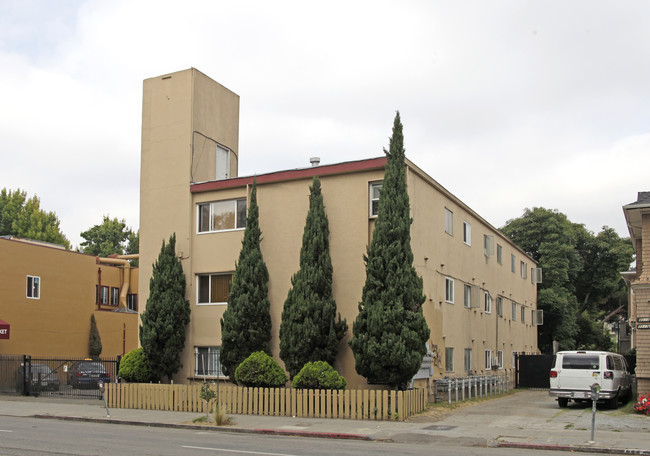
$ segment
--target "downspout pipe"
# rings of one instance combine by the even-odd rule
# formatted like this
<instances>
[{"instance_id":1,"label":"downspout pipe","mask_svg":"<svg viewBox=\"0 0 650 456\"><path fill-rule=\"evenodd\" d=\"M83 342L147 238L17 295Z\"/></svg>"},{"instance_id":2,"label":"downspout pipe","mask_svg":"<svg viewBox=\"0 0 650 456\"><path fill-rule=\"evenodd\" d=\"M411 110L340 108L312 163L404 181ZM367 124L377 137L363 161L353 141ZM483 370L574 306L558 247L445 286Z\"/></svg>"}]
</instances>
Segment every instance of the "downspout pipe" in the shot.
<instances>
[{"instance_id":1,"label":"downspout pipe","mask_svg":"<svg viewBox=\"0 0 650 456\"><path fill-rule=\"evenodd\" d=\"M107 258L101 258L97 256L96 259L97 264L105 264L118 265L123 267L123 283L120 295L119 306L126 308L127 306L127 299L130 282L130 271L131 267L129 259L138 259L140 254L130 254L128 255L112 255Z\"/></svg>"}]
</instances>

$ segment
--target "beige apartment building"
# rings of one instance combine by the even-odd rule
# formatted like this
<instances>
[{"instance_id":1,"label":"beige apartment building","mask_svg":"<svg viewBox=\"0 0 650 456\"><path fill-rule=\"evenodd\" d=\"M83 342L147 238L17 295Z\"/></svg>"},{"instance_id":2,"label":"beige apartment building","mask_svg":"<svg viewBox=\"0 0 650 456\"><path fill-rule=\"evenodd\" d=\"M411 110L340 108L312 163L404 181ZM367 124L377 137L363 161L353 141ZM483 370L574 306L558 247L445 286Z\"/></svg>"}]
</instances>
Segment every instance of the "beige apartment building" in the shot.
<instances>
[{"instance_id":1,"label":"beige apartment building","mask_svg":"<svg viewBox=\"0 0 650 456\"><path fill-rule=\"evenodd\" d=\"M636 270L622 273L629 285L628 310L628 316L631 328L632 348L636 348L637 362L636 367L637 389L639 394L645 394L650 393L650 263L650 202L650 192L639 192L636 201L623 207L625 217L636 255Z\"/></svg>"},{"instance_id":2,"label":"beige apartment building","mask_svg":"<svg viewBox=\"0 0 650 456\"><path fill-rule=\"evenodd\" d=\"M239 159L238 138L239 97L197 70L192 69L144 80L141 174L140 267L141 276L139 294L143 308L149 294L148 286L152 268L163 241L176 232L177 250L185 272L191 312L181 370L173 380L181 383L217 377L221 339L220 320L227 305L229 285L238 257L245 226L246 209L253 176L239 177L237 173ZM419 384L445 376L463 376L513 368L513 352L537 353L536 281L542 276L533 260L479 215L407 159L407 181L413 220L411 232L415 267L423 279L427 300L422 309L432 333L428 344L433 365L419 374ZM279 332L281 314L293 275L297 270L312 178L319 175L330 228L330 243L333 272L333 294L342 317L347 319L350 331L340 346L335 368L347 379L349 387L363 387L368 383L355 372L353 354L347 344L365 280L364 254L372 234L386 158L382 157L324 165L313 159L312 166L257 175L263 257L269 271L269 297L271 305L273 355L279 362Z\"/></svg>"}]
</instances>

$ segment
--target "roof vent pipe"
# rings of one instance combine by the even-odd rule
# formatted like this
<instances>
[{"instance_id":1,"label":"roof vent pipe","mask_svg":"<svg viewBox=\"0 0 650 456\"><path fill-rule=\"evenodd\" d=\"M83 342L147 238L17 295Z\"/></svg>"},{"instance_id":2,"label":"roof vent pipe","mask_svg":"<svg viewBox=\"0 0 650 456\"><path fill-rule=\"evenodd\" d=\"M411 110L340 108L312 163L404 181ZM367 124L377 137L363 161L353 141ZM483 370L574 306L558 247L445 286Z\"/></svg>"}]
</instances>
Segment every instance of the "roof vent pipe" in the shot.
<instances>
[{"instance_id":1,"label":"roof vent pipe","mask_svg":"<svg viewBox=\"0 0 650 456\"><path fill-rule=\"evenodd\" d=\"M313 168L314 167L319 166L320 162L320 157L311 157L310 160L310 162Z\"/></svg>"}]
</instances>

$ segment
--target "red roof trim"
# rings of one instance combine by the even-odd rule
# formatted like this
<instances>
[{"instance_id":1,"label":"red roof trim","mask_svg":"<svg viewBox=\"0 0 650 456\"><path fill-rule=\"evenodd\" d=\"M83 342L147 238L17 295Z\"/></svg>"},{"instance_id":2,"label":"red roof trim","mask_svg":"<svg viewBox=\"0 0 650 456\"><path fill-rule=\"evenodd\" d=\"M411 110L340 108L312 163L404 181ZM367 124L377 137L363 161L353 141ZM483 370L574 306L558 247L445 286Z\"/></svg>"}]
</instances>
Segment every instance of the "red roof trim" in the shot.
<instances>
[{"instance_id":1,"label":"red roof trim","mask_svg":"<svg viewBox=\"0 0 650 456\"><path fill-rule=\"evenodd\" d=\"M381 157L361 161L347 162L330 165L324 165L301 169L280 171L254 176L239 177L224 180L204 182L204 183L191 184L190 189L192 193L198 193L208 191L242 187L251 184L256 177L258 184L277 182L309 178L315 176L324 176L357 172L384 168L387 161L387 157Z\"/></svg>"}]
</instances>

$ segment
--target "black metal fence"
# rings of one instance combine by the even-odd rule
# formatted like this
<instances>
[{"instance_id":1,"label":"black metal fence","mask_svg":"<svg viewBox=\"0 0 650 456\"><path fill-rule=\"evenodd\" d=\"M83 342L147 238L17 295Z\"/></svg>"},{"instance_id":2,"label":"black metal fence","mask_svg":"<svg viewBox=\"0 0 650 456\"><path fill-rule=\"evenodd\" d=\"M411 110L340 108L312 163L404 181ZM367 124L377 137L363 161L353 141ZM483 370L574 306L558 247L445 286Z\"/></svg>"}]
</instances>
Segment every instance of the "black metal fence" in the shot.
<instances>
[{"instance_id":1,"label":"black metal fence","mask_svg":"<svg viewBox=\"0 0 650 456\"><path fill-rule=\"evenodd\" d=\"M0 355L0 394L17 394L37 396L54 396L76 398L96 398L101 399L101 383L116 382L119 369L120 357L114 358L103 358L97 361L86 358L78 358L64 357L60 358L48 357L34 357L27 355Z\"/></svg>"}]
</instances>

